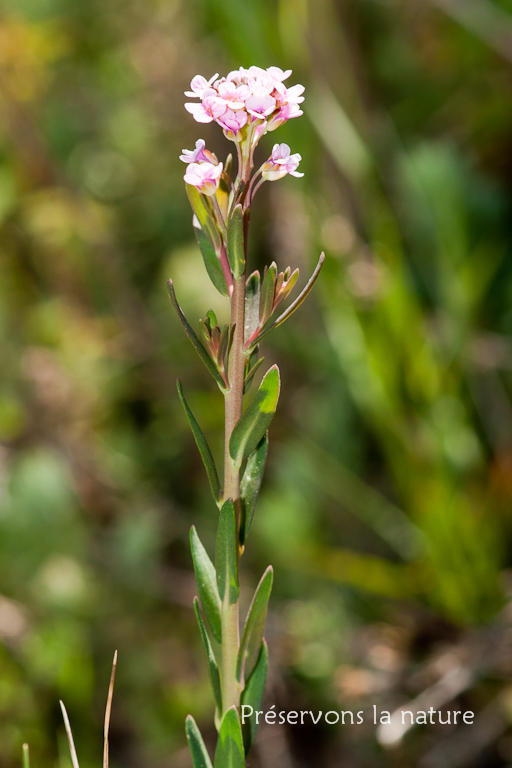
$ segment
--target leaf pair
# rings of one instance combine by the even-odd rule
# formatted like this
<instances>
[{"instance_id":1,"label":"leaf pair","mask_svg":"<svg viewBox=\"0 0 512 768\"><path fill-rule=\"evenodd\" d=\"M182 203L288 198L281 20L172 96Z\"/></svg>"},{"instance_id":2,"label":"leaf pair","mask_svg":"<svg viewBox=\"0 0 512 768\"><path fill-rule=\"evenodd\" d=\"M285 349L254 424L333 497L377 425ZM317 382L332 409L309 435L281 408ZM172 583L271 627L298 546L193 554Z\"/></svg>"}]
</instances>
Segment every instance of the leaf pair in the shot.
<instances>
[{"instance_id":1,"label":"leaf pair","mask_svg":"<svg viewBox=\"0 0 512 768\"><path fill-rule=\"evenodd\" d=\"M200 732L192 716L188 716L186 720L186 733L192 757L193 768L245 768L244 748L241 728L237 710L234 706L226 711L221 723L213 767Z\"/></svg>"},{"instance_id":2,"label":"leaf pair","mask_svg":"<svg viewBox=\"0 0 512 768\"><path fill-rule=\"evenodd\" d=\"M260 276L258 272L252 273L247 280L246 291L246 335L245 350L251 350L272 330L280 325L293 314L303 302L311 290L317 278L326 257L322 251L317 265L310 279L301 293L292 303L276 320L272 320L272 315L281 303L290 293L298 277L298 268L293 273L289 267L284 273L277 273L277 267L275 263L265 270L264 277L260 288Z\"/></svg>"}]
</instances>

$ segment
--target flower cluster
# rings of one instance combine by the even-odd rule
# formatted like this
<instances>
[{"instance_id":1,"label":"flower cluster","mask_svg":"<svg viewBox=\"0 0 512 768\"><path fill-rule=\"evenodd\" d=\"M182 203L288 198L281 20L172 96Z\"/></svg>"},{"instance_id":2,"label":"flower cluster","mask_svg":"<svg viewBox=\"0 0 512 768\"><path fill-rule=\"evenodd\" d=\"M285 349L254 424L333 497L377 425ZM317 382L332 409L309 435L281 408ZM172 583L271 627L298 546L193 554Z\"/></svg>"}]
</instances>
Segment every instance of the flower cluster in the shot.
<instances>
[{"instance_id":1,"label":"flower cluster","mask_svg":"<svg viewBox=\"0 0 512 768\"><path fill-rule=\"evenodd\" d=\"M263 182L277 180L288 174L298 177L303 176L296 170L302 157L298 154L292 154L287 144L275 144L271 156L254 175L250 186L249 180L253 167L254 150L261 136L277 128L289 119L303 115L299 106L304 100L304 86L298 84L287 88L283 83L292 73L272 66L265 69L255 66L231 71L226 77L219 78L217 73L208 80L199 74L191 80L191 90L184 93L187 97L199 99L199 102L188 102L184 106L197 122L206 123L214 121L221 126L227 138L236 143L239 162L239 177L237 181L243 180L245 185L244 199L249 206L253 195ZM199 139L194 150L184 149L180 159L189 165L184 180L209 197L215 196L225 169L212 152L205 149L204 139ZM225 180L229 186L230 182L225 173Z\"/></svg>"},{"instance_id":2,"label":"flower cluster","mask_svg":"<svg viewBox=\"0 0 512 768\"><path fill-rule=\"evenodd\" d=\"M186 96L200 99L200 103L190 102L185 104L185 108L191 113L197 122L208 123L214 120L223 128L228 138L237 141L242 140L242 128L255 126L258 130L258 138L264 132L275 130L289 119L300 116L302 112L298 105L303 102L304 86L298 84L288 88L284 85L284 81L291 75L291 70L284 71L277 67L270 67L265 70L257 66L231 71L226 77L218 79L218 73L208 80L199 75L193 78L190 91L185 92Z\"/></svg>"}]
</instances>

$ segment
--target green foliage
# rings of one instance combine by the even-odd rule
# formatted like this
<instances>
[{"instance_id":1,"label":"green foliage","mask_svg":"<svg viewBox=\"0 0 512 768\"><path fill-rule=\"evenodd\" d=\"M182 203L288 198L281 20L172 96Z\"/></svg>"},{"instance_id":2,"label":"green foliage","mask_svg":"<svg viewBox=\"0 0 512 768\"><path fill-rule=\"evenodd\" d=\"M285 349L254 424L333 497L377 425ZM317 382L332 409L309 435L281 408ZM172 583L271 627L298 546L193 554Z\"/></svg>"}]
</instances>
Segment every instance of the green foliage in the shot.
<instances>
[{"instance_id":1,"label":"green foliage","mask_svg":"<svg viewBox=\"0 0 512 768\"><path fill-rule=\"evenodd\" d=\"M232 500L228 499L223 505L220 512L216 542L215 559L218 593L222 601L227 600L230 605L238 600L239 591L238 580L238 547L236 531L237 529L235 508Z\"/></svg>"},{"instance_id":2,"label":"green foliage","mask_svg":"<svg viewBox=\"0 0 512 768\"><path fill-rule=\"evenodd\" d=\"M213 693L216 708L218 712L222 712L222 704L221 689L219 673L217 662L201 615L197 598L195 598L193 605L207 659L210 681Z\"/></svg>"},{"instance_id":3,"label":"green foliage","mask_svg":"<svg viewBox=\"0 0 512 768\"><path fill-rule=\"evenodd\" d=\"M249 456L242 476L240 489L241 495L241 509L240 542L243 546L246 541L252 522L264 472L268 450L268 437L266 434L260 441L253 452Z\"/></svg>"},{"instance_id":4,"label":"green foliage","mask_svg":"<svg viewBox=\"0 0 512 768\"><path fill-rule=\"evenodd\" d=\"M229 451L235 465L239 466L256 448L265 434L275 414L280 388L280 380L278 367L274 365L266 373L255 396L234 428L230 441Z\"/></svg>"},{"instance_id":5,"label":"green foliage","mask_svg":"<svg viewBox=\"0 0 512 768\"><path fill-rule=\"evenodd\" d=\"M261 648L273 578L273 570L270 565L263 575L256 590L247 615L240 647L237 663L237 673L239 680L248 680L252 673L257 663Z\"/></svg>"},{"instance_id":6,"label":"green foliage","mask_svg":"<svg viewBox=\"0 0 512 768\"><path fill-rule=\"evenodd\" d=\"M211 630L216 640L220 643L222 638L222 634L220 614L220 602L219 593L217 589L218 578L214 567L197 534L195 527L192 525L190 533L190 542L195 574L200 600Z\"/></svg>"},{"instance_id":7,"label":"green foliage","mask_svg":"<svg viewBox=\"0 0 512 768\"><path fill-rule=\"evenodd\" d=\"M240 722L236 708L233 707L227 710L222 720L219 732L219 737L215 754L214 768L245 768L244 750Z\"/></svg>"},{"instance_id":8,"label":"green foliage","mask_svg":"<svg viewBox=\"0 0 512 768\"><path fill-rule=\"evenodd\" d=\"M242 693L241 704L251 706L253 711L249 717L245 717L242 726L243 737L245 753L247 755L255 739L258 727L256 712L261 709L264 695L267 674L268 662L268 649L264 638L261 644L261 649L256 664L252 673L246 681L244 689Z\"/></svg>"},{"instance_id":9,"label":"green foliage","mask_svg":"<svg viewBox=\"0 0 512 768\"><path fill-rule=\"evenodd\" d=\"M237 279L244 274L245 266L244 235L244 218L241 204L237 204L234 209L228 222L227 239L227 253L229 262L234 278Z\"/></svg>"},{"instance_id":10,"label":"green foliage","mask_svg":"<svg viewBox=\"0 0 512 768\"><path fill-rule=\"evenodd\" d=\"M188 715L186 719L186 724L185 726L187 739L192 757L193 768L212 768L211 762L200 732L192 716Z\"/></svg>"}]
</instances>

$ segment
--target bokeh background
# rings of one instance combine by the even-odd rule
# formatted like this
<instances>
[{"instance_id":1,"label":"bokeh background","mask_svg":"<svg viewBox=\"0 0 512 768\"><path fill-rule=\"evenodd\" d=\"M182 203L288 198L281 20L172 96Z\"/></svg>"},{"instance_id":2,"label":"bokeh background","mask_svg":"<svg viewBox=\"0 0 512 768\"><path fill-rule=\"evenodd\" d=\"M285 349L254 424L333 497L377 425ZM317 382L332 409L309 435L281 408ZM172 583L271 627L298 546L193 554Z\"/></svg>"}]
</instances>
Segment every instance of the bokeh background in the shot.
<instances>
[{"instance_id":1,"label":"bokeh background","mask_svg":"<svg viewBox=\"0 0 512 768\"><path fill-rule=\"evenodd\" d=\"M178 325L164 287L172 275L180 301L193 322L223 302L206 280L193 236L178 154L201 136L223 158L231 147L216 127L197 125L182 107L190 78L254 64L294 69L291 81L306 85L305 115L262 140L267 154L278 139L302 154L305 177L264 184L254 207L251 252L253 269L275 259L281 268L299 266L304 281L324 248L326 265L309 302L265 343L265 360L281 365L284 393L272 428L269 466L243 566L244 600L270 561L277 572L267 633L272 659L266 705L280 709L365 710L365 724L352 727L262 727L250 763L255 768L503 768L512 766L511 502L512 498L512 285L511 217L512 123L512 0L31 0L1 0L0 20L0 767L13 768L21 762L21 743L30 742L33 767L70 766L57 700L66 701L82 768L101 765L103 714L113 651L120 650L110 741L114 768L189 767L182 720L193 711L210 745L215 743L208 680L191 605L194 590L187 536L192 521L211 548L217 522L203 470L175 392L177 374L213 448L221 453L222 400ZM391 711L401 707L476 711L473 727L419 727L386 735L370 723L372 705Z\"/></svg>"}]
</instances>

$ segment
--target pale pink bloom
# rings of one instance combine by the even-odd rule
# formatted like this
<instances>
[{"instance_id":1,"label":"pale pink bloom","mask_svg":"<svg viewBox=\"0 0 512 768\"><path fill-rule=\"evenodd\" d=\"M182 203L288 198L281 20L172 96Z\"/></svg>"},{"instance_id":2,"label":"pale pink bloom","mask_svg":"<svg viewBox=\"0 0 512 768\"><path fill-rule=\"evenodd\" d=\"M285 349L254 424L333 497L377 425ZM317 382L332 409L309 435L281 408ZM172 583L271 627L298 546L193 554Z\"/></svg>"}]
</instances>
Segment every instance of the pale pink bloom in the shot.
<instances>
[{"instance_id":1,"label":"pale pink bloom","mask_svg":"<svg viewBox=\"0 0 512 768\"><path fill-rule=\"evenodd\" d=\"M269 95L263 95L259 96L253 95L248 98L245 105L248 112L255 117L263 119L272 113L276 106L276 102L274 98Z\"/></svg>"},{"instance_id":2,"label":"pale pink bloom","mask_svg":"<svg viewBox=\"0 0 512 768\"><path fill-rule=\"evenodd\" d=\"M217 123L227 130L235 133L246 125L248 118L246 111L235 111L228 109L217 119Z\"/></svg>"},{"instance_id":3,"label":"pale pink bloom","mask_svg":"<svg viewBox=\"0 0 512 768\"><path fill-rule=\"evenodd\" d=\"M226 108L224 101L215 96L207 95L200 104L192 103L186 103L185 106L186 110L193 115L194 119L198 122L207 123L211 122L222 115Z\"/></svg>"},{"instance_id":4,"label":"pale pink bloom","mask_svg":"<svg viewBox=\"0 0 512 768\"><path fill-rule=\"evenodd\" d=\"M304 97L302 94L306 88L302 84L297 84L289 88L287 88L285 93L287 102L297 104L304 102Z\"/></svg>"},{"instance_id":5,"label":"pale pink bloom","mask_svg":"<svg viewBox=\"0 0 512 768\"><path fill-rule=\"evenodd\" d=\"M226 78L228 81L232 81L237 83L241 83L249 77L249 73L247 69L241 67L237 70L230 71Z\"/></svg>"},{"instance_id":6,"label":"pale pink bloom","mask_svg":"<svg viewBox=\"0 0 512 768\"><path fill-rule=\"evenodd\" d=\"M197 75L192 79L191 84L191 91L186 91L185 94L186 96L194 98L194 97L203 98L205 91L211 88L211 85L219 75L217 73L207 81L203 76Z\"/></svg>"},{"instance_id":7,"label":"pale pink bloom","mask_svg":"<svg viewBox=\"0 0 512 768\"><path fill-rule=\"evenodd\" d=\"M252 95L261 96L271 95L277 85L281 85L283 84L278 84L264 72L261 76L249 80L248 85ZM284 86L282 86L283 90Z\"/></svg>"},{"instance_id":8,"label":"pale pink bloom","mask_svg":"<svg viewBox=\"0 0 512 768\"><path fill-rule=\"evenodd\" d=\"M283 142L282 144L275 144L272 151L272 155L262 167L262 176L264 180L269 181L277 180L288 174L297 177L301 177L305 174L296 171L297 168L302 158L298 153L291 155L290 147Z\"/></svg>"},{"instance_id":9,"label":"pale pink bloom","mask_svg":"<svg viewBox=\"0 0 512 768\"><path fill-rule=\"evenodd\" d=\"M304 113L299 108L297 104L288 103L283 105L276 114L272 116L268 123L267 128L268 131L274 131L288 120L299 116Z\"/></svg>"},{"instance_id":10,"label":"pale pink bloom","mask_svg":"<svg viewBox=\"0 0 512 768\"><path fill-rule=\"evenodd\" d=\"M214 162L216 164L218 161L214 154L205 149L205 141L202 139L197 139L194 150L183 149L179 159L186 163L193 163L206 162L210 163Z\"/></svg>"},{"instance_id":11,"label":"pale pink bloom","mask_svg":"<svg viewBox=\"0 0 512 768\"><path fill-rule=\"evenodd\" d=\"M228 81L224 81L218 85L218 95L225 103L228 108L232 110L239 110L245 108L245 101L251 94L250 89L244 85L237 86L234 82Z\"/></svg>"},{"instance_id":12,"label":"pale pink bloom","mask_svg":"<svg viewBox=\"0 0 512 768\"><path fill-rule=\"evenodd\" d=\"M223 162L216 165L209 163L191 163L188 167L184 177L185 182L198 188L204 194L210 196L214 195L219 187L219 183L223 168Z\"/></svg>"},{"instance_id":13,"label":"pale pink bloom","mask_svg":"<svg viewBox=\"0 0 512 768\"><path fill-rule=\"evenodd\" d=\"M266 72L275 80L281 82L288 78L292 74L292 70L288 70L284 71L277 67L273 66L267 68Z\"/></svg>"}]
</instances>

